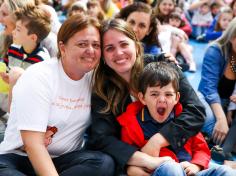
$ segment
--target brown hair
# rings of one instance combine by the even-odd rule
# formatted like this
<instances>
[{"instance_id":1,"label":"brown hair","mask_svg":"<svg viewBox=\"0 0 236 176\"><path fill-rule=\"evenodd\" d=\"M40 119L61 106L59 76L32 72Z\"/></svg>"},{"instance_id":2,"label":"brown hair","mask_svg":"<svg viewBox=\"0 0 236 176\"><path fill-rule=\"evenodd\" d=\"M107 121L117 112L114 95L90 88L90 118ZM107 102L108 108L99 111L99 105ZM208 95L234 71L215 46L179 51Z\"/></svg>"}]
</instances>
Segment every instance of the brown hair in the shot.
<instances>
[{"instance_id":1,"label":"brown hair","mask_svg":"<svg viewBox=\"0 0 236 176\"><path fill-rule=\"evenodd\" d=\"M88 26L92 26L96 28L100 31L100 25L99 21L95 18L87 16L88 15L82 15L78 14L70 17L63 23L58 33L57 40L57 44L59 49L59 42L63 42L65 45L71 37L78 32L88 27ZM58 58L62 57L61 56L60 49L58 53Z\"/></svg>"},{"instance_id":2,"label":"brown hair","mask_svg":"<svg viewBox=\"0 0 236 176\"><path fill-rule=\"evenodd\" d=\"M139 78L139 92L141 92L144 94L145 94L148 87L160 86L161 88L169 84L171 82L174 89L176 93L177 92L179 91L179 75L175 68L174 68L173 64L166 62L153 62L149 64L145 66L145 67Z\"/></svg>"},{"instance_id":3,"label":"brown hair","mask_svg":"<svg viewBox=\"0 0 236 176\"><path fill-rule=\"evenodd\" d=\"M15 14L17 20L21 20L25 25L28 31L28 34L36 34L37 36L37 43L39 43L44 39L46 38L50 31L51 30L50 19L43 9L40 8L36 6L27 6L23 8L16 11Z\"/></svg>"},{"instance_id":4,"label":"brown hair","mask_svg":"<svg viewBox=\"0 0 236 176\"><path fill-rule=\"evenodd\" d=\"M149 14L150 14L150 24L149 28L151 29L150 33L143 38L145 39L142 39L142 43L143 42L146 44L151 45L156 44L154 45L160 46L157 36L158 35L157 22L156 18L154 14L153 10L150 5L147 4L142 2L134 2L134 3L127 6L120 10L120 11L116 16L116 18L120 18L126 21L130 14L134 12L143 12Z\"/></svg>"},{"instance_id":5,"label":"brown hair","mask_svg":"<svg viewBox=\"0 0 236 176\"><path fill-rule=\"evenodd\" d=\"M102 58L99 64L94 73L94 81L95 79L94 88L94 92L101 98L106 102L106 106L100 111L103 113L111 112L117 116L121 108L123 112L124 110L125 102L130 90L137 92L138 90L138 78L140 73L143 69L142 47L135 34L126 22L120 19L113 19L104 22L102 26L101 32L101 36L102 40L106 32L110 30L115 30L122 33L129 38L133 40L136 46L136 60L134 65L131 71L130 82L127 82L122 78L112 69L106 64Z\"/></svg>"}]
</instances>

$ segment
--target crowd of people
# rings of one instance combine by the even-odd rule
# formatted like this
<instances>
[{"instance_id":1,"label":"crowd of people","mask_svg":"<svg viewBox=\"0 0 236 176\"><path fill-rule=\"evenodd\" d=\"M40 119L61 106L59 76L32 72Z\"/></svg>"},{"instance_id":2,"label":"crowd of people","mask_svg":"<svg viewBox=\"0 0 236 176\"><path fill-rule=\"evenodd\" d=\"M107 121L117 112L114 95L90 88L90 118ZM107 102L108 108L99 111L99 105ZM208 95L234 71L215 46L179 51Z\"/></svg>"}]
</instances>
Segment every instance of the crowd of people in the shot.
<instances>
[{"instance_id":1,"label":"crowd of people","mask_svg":"<svg viewBox=\"0 0 236 176\"><path fill-rule=\"evenodd\" d=\"M0 21L1 25L0 40L0 87L4 86L4 91L0 90L0 175L8 176L39 175L61 176L84 175L110 176L114 175L147 176L192 176L229 176L236 175L236 163L231 152L235 151L236 139L234 135L236 128L236 6L236 0L149 0L145 1L125 0L9 0L1 0L0 5ZM196 72L197 68L188 38L203 42L209 42L203 58L201 78L197 92L193 89L184 73L185 71ZM212 158L220 164L209 165Z\"/></svg>"}]
</instances>

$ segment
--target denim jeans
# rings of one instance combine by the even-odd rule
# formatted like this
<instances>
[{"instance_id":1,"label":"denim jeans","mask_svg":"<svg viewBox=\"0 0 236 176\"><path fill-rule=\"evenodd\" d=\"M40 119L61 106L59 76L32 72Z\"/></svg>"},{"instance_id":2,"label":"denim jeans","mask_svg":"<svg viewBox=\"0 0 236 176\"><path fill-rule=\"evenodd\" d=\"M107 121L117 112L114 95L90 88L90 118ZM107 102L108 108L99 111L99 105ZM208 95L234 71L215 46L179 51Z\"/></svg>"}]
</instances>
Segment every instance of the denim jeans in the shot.
<instances>
[{"instance_id":1,"label":"denim jeans","mask_svg":"<svg viewBox=\"0 0 236 176\"><path fill-rule=\"evenodd\" d=\"M55 166L60 176L86 176L84 175L93 176L114 176L115 165L113 159L109 156L101 152L95 151L82 150L80 151L76 151L62 155L62 156L52 159ZM32 166L27 156L22 156L15 154L2 154L0 157L0 176L31 176L36 175Z\"/></svg>"},{"instance_id":2,"label":"denim jeans","mask_svg":"<svg viewBox=\"0 0 236 176\"><path fill-rule=\"evenodd\" d=\"M154 171L155 172L151 175L154 176L186 176L186 175L183 169L180 164L173 161L167 161L163 163Z\"/></svg>"},{"instance_id":3,"label":"denim jeans","mask_svg":"<svg viewBox=\"0 0 236 176\"><path fill-rule=\"evenodd\" d=\"M203 95L199 92L197 92L197 94L200 100L204 106L205 107L206 115L205 121L201 131L205 133L209 136L211 136L216 122L216 119L209 105L206 101Z\"/></svg>"},{"instance_id":4,"label":"denim jeans","mask_svg":"<svg viewBox=\"0 0 236 176\"><path fill-rule=\"evenodd\" d=\"M201 35L205 33L206 33L207 29L208 29L208 27L198 26L192 25L192 34L191 32L192 37L196 38Z\"/></svg>"},{"instance_id":5,"label":"denim jeans","mask_svg":"<svg viewBox=\"0 0 236 176\"><path fill-rule=\"evenodd\" d=\"M186 176L186 174L184 170L179 163L177 163L173 161L169 161L162 163L154 172L152 175L153 176ZM232 176L236 175L236 171L231 168L227 166L222 165L220 166L215 166L205 170L203 170L197 173L196 176Z\"/></svg>"},{"instance_id":6,"label":"denim jeans","mask_svg":"<svg viewBox=\"0 0 236 176\"><path fill-rule=\"evenodd\" d=\"M236 175L236 171L231 168L227 166L221 165L217 166L215 166L205 170L203 170L197 173L196 176L234 176Z\"/></svg>"}]
</instances>

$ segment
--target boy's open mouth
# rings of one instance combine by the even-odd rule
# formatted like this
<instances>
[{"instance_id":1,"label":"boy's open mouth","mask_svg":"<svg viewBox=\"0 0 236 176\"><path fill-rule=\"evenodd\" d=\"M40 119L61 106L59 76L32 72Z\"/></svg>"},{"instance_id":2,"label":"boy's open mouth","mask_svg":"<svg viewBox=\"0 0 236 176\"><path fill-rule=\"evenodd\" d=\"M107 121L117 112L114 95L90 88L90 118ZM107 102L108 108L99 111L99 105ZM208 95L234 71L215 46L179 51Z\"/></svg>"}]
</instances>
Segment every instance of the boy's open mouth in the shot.
<instances>
[{"instance_id":1,"label":"boy's open mouth","mask_svg":"<svg viewBox=\"0 0 236 176\"><path fill-rule=\"evenodd\" d=\"M162 116L166 113L165 112L166 108L162 107L158 107L160 108L157 108L157 113Z\"/></svg>"}]
</instances>

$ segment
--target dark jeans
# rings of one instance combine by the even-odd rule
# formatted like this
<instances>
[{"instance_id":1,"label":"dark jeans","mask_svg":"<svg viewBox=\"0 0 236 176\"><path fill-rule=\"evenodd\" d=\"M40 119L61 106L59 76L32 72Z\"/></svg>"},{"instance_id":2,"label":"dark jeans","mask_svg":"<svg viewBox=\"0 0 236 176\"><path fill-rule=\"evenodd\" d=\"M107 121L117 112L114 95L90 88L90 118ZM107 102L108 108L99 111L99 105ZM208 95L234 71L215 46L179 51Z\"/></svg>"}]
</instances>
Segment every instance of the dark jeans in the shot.
<instances>
[{"instance_id":1,"label":"dark jeans","mask_svg":"<svg viewBox=\"0 0 236 176\"><path fill-rule=\"evenodd\" d=\"M101 152L95 151L82 150L80 151L75 151L61 156L53 159L53 162L60 176L114 176L115 165L113 159L109 156ZM28 157L15 154L2 154L0 157L0 176L31 176L36 175L32 166L28 158Z\"/></svg>"},{"instance_id":2,"label":"dark jeans","mask_svg":"<svg viewBox=\"0 0 236 176\"><path fill-rule=\"evenodd\" d=\"M224 143L222 147L224 152L227 153L232 152L236 143L236 135L235 137L236 129L236 117L234 117L232 124L225 139Z\"/></svg>"}]
</instances>

